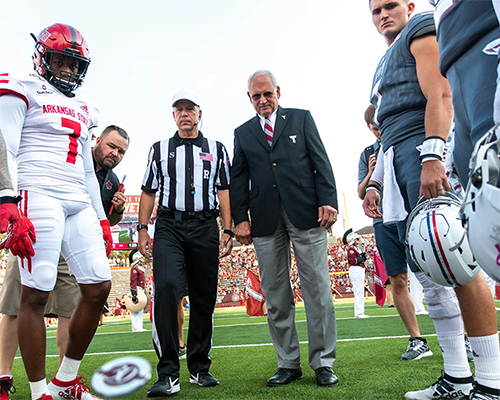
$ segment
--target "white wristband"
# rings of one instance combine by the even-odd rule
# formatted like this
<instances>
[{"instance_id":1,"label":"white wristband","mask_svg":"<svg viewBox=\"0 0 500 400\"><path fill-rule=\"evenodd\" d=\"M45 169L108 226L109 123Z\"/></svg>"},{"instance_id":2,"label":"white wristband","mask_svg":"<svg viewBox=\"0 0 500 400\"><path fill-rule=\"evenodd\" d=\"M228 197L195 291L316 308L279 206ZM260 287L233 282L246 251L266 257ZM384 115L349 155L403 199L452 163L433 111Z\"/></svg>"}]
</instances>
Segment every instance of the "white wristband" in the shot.
<instances>
[{"instance_id":1,"label":"white wristband","mask_svg":"<svg viewBox=\"0 0 500 400\"><path fill-rule=\"evenodd\" d=\"M5 190L0 190L0 197L8 196L15 197L16 197L16 192L12 189L3 189Z\"/></svg>"},{"instance_id":2,"label":"white wristband","mask_svg":"<svg viewBox=\"0 0 500 400\"><path fill-rule=\"evenodd\" d=\"M365 193L369 191L370 190L376 190L378 194L379 193L381 192L375 187L373 186L369 186L371 187L367 187L365 191Z\"/></svg>"},{"instance_id":3,"label":"white wristband","mask_svg":"<svg viewBox=\"0 0 500 400\"><path fill-rule=\"evenodd\" d=\"M422 145L422 148L420 152L420 159L428 158L428 157L441 160L443 159L445 144L445 139L436 137L425 139Z\"/></svg>"}]
</instances>

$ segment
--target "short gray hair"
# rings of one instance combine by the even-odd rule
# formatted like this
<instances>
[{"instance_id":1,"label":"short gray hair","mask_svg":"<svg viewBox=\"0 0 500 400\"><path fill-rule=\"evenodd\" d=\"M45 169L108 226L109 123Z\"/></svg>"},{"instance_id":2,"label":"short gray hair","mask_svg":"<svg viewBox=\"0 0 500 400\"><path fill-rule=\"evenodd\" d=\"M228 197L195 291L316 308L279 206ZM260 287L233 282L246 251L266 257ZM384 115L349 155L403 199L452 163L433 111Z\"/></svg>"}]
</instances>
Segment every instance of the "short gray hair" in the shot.
<instances>
[{"instance_id":1,"label":"short gray hair","mask_svg":"<svg viewBox=\"0 0 500 400\"><path fill-rule=\"evenodd\" d=\"M271 72L267 70L258 70L249 77L247 85L249 91L251 82L255 77L262 76L268 76L270 77L274 87L275 89L278 85L277 81L276 79L272 72Z\"/></svg>"}]
</instances>

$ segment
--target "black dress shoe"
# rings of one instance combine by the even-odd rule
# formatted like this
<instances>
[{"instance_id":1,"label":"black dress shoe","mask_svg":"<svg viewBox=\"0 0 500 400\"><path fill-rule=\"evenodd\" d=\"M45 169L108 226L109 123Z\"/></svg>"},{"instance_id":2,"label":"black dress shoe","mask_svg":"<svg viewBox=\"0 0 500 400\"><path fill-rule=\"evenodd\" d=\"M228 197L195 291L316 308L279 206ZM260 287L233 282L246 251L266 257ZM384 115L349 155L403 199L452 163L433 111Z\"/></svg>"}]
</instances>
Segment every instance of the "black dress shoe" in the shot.
<instances>
[{"instance_id":1,"label":"black dress shoe","mask_svg":"<svg viewBox=\"0 0 500 400\"><path fill-rule=\"evenodd\" d=\"M334 373L331 367L321 367L315 370L317 383L319 386L330 387L336 386L338 383L338 379L336 375Z\"/></svg>"},{"instance_id":2,"label":"black dress shoe","mask_svg":"<svg viewBox=\"0 0 500 400\"><path fill-rule=\"evenodd\" d=\"M302 372L300 368L296 369L279 368L276 374L270 378L269 378L267 382L267 386L274 387L288 384L295 380L302 378Z\"/></svg>"}]
</instances>

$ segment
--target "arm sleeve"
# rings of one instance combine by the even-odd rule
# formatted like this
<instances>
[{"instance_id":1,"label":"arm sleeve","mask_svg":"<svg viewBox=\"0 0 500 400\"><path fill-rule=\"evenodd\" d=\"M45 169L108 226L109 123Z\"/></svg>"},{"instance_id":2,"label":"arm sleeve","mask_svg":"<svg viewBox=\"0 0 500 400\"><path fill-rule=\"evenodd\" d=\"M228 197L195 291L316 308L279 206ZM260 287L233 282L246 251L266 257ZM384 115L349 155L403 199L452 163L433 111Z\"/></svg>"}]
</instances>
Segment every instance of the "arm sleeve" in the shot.
<instances>
[{"instance_id":1,"label":"arm sleeve","mask_svg":"<svg viewBox=\"0 0 500 400\"><path fill-rule=\"evenodd\" d=\"M156 159L159 155L157 157L157 152L159 153L160 146L159 142L153 145L150 149L148 157L148 161L141 188L142 191L149 193L153 193L157 191L159 187L159 184L157 174L158 173Z\"/></svg>"},{"instance_id":2,"label":"arm sleeve","mask_svg":"<svg viewBox=\"0 0 500 400\"><path fill-rule=\"evenodd\" d=\"M137 270L134 268L132 268L130 272L131 272L130 279L130 288L134 290L137 288L137 281L138 279L137 274Z\"/></svg>"},{"instance_id":3,"label":"arm sleeve","mask_svg":"<svg viewBox=\"0 0 500 400\"><path fill-rule=\"evenodd\" d=\"M15 160L18 151L21 138L21 135L27 111L27 106L25 101L20 97L13 95L0 95L0 129L4 137L7 150L7 162L13 189L16 190L17 182L17 166Z\"/></svg>"},{"instance_id":4,"label":"arm sleeve","mask_svg":"<svg viewBox=\"0 0 500 400\"><path fill-rule=\"evenodd\" d=\"M82 150L84 167L85 175L85 185L91 199L92 206L96 212L98 217L99 221L106 219L102 203L98 181L94 169L92 155L90 141L90 137L84 144Z\"/></svg>"},{"instance_id":5,"label":"arm sleeve","mask_svg":"<svg viewBox=\"0 0 500 400\"><path fill-rule=\"evenodd\" d=\"M218 171L218 176L216 180L216 185L219 190L225 190L229 189L230 177L230 163L228 155L226 150L223 144L217 141L217 146L220 147L218 157L219 162Z\"/></svg>"}]
</instances>

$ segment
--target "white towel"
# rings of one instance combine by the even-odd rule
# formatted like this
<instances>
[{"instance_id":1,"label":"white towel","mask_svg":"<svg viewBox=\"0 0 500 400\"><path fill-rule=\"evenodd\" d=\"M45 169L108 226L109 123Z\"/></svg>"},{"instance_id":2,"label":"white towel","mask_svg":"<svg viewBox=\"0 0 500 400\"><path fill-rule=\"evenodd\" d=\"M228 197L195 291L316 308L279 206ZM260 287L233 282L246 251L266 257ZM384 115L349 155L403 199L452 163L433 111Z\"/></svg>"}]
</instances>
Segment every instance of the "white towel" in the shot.
<instances>
[{"instance_id":1,"label":"white towel","mask_svg":"<svg viewBox=\"0 0 500 400\"><path fill-rule=\"evenodd\" d=\"M408 214L405 208L404 201L397 183L394 168L394 150L392 146L384 153L384 184L383 191L384 189L383 202L383 223L392 223L405 220Z\"/></svg>"}]
</instances>

